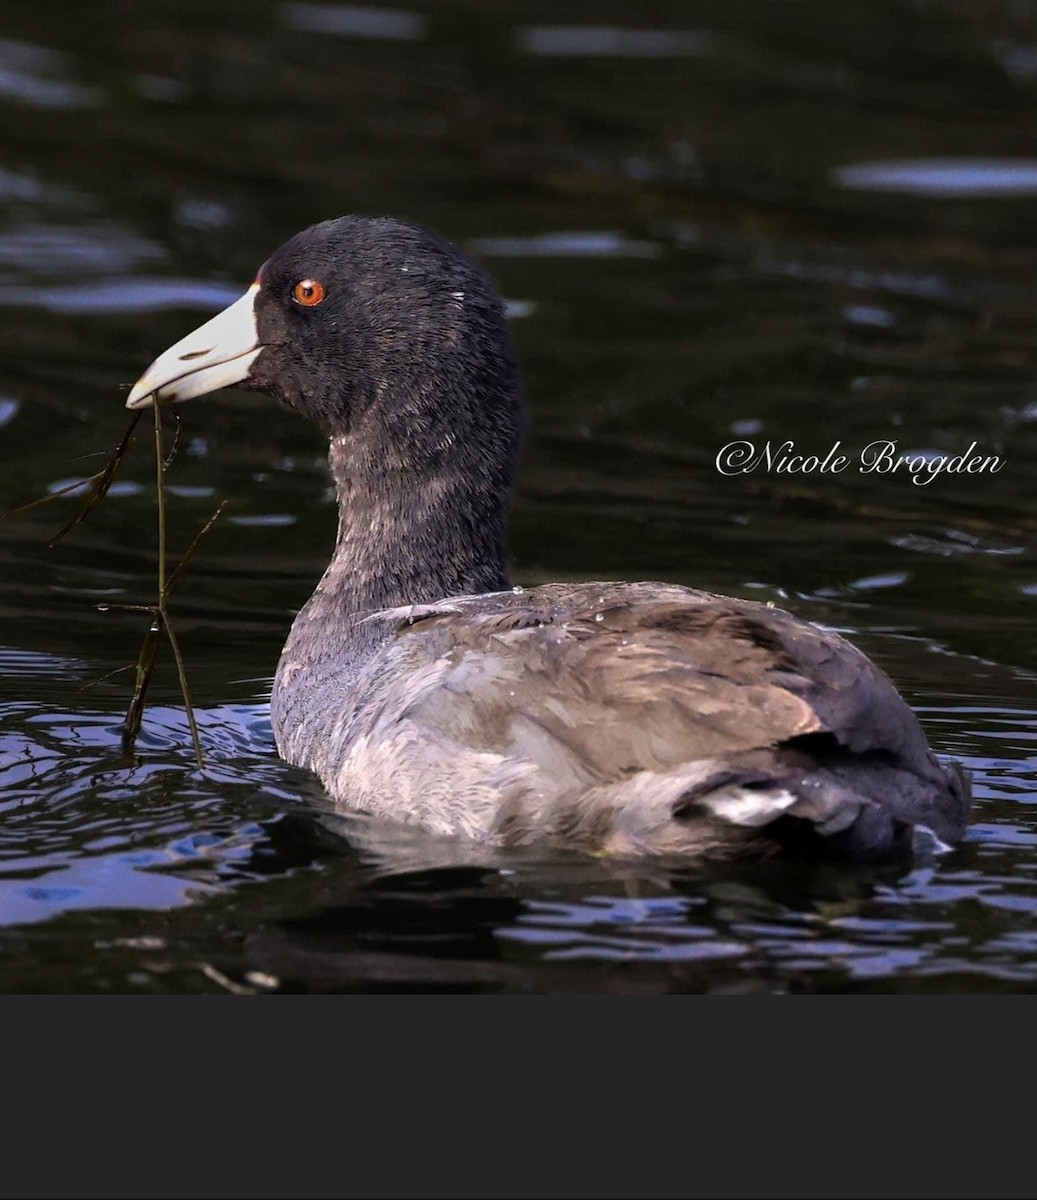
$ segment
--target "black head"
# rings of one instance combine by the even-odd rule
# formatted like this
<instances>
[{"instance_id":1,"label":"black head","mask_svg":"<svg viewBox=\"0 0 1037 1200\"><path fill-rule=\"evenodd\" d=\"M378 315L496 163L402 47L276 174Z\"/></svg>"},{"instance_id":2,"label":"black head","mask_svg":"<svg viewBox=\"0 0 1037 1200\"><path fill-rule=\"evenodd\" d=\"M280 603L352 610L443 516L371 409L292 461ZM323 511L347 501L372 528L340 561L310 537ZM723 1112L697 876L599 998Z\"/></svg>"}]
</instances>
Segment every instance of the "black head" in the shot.
<instances>
[{"instance_id":1,"label":"black head","mask_svg":"<svg viewBox=\"0 0 1037 1200\"><path fill-rule=\"evenodd\" d=\"M420 469L460 450L511 463L523 431L524 404L502 304L487 274L449 242L427 229L393 219L348 216L319 223L291 238L266 261L247 295L161 356L132 390L129 407L143 407L157 394L163 399L184 400L230 384L265 393L320 424L332 440L345 438L388 460Z\"/></svg>"}]
</instances>

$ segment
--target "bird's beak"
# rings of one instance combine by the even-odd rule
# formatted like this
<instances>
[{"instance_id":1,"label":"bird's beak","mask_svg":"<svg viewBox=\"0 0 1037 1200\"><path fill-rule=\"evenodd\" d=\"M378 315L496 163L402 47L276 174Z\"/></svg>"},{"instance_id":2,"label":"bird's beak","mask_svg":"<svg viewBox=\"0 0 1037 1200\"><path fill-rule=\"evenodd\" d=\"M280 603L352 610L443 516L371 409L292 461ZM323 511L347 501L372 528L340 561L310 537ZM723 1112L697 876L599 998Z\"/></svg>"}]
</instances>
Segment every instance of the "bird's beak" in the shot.
<instances>
[{"instance_id":1,"label":"bird's beak","mask_svg":"<svg viewBox=\"0 0 1037 1200\"><path fill-rule=\"evenodd\" d=\"M126 408L145 409L156 399L160 402L179 402L204 395L247 379L252 365L262 348L258 340L254 302L260 285L256 282L242 297L159 356L135 384L126 401Z\"/></svg>"}]
</instances>

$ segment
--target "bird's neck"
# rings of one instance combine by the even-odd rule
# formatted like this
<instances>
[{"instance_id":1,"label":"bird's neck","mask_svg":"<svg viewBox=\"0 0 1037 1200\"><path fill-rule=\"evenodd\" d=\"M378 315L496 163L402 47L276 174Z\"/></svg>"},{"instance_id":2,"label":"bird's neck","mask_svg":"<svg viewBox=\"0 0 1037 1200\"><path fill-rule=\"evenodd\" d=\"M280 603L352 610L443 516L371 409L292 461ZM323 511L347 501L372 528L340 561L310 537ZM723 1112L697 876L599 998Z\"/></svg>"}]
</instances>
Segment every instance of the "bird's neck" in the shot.
<instances>
[{"instance_id":1,"label":"bird's neck","mask_svg":"<svg viewBox=\"0 0 1037 1200\"><path fill-rule=\"evenodd\" d=\"M361 453L347 436L331 440L329 462L336 489L339 513L335 551L322 583L332 588L345 611L357 613L437 600L449 596L496 591L508 586L505 540L506 497L481 492L468 470L442 463L435 472L419 472L402 461Z\"/></svg>"},{"instance_id":2,"label":"bird's neck","mask_svg":"<svg viewBox=\"0 0 1037 1200\"><path fill-rule=\"evenodd\" d=\"M373 613L404 605L432 602L446 597L497 591L509 587L505 548L506 498L494 490L486 490L486 475L442 462L435 471L419 472L391 453L380 454L361 439L342 435L331 440L328 459L337 494L339 514L335 552L319 584L297 618L285 651L321 657L348 652L362 658L377 623L365 620Z\"/></svg>"}]
</instances>

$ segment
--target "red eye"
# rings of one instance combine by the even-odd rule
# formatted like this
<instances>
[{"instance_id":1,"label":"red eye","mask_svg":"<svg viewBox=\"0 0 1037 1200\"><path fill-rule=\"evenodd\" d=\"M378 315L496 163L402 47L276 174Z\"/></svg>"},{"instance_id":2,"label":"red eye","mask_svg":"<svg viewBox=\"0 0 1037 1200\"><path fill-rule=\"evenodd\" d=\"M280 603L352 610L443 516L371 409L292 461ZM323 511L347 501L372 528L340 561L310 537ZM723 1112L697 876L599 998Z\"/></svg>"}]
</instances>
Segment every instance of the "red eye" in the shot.
<instances>
[{"instance_id":1,"label":"red eye","mask_svg":"<svg viewBox=\"0 0 1037 1200\"><path fill-rule=\"evenodd\" d=\"M309 307L319 304L324 299L325 293L324 286L319 281L307 278L300 281L295 284L292 291L293 298L298 304Z\"/></svg>"}]
</instances>

